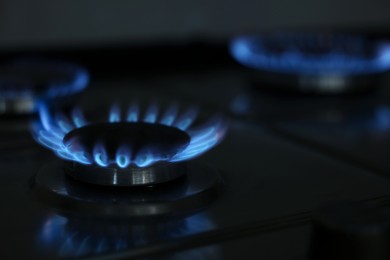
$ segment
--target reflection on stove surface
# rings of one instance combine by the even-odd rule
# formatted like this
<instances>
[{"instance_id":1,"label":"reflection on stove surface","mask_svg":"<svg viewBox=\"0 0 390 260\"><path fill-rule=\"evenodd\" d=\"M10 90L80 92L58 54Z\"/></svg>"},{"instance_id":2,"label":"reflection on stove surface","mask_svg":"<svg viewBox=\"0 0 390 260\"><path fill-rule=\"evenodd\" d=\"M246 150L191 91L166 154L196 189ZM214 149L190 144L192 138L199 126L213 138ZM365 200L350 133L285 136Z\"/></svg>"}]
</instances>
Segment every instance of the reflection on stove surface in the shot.
<instances>
[{"instance_id":1,"label":"reflection on stove surface","mask_svg":"<svg viewBox=\"0 0 390 260\"><path fill-rule=\"evenodd\" d=\"M209 230L216 227L206 215L199 214L180 219L163 219L159 220L137 219L97 219L70 217L52 214L47 219L39 232L39 240L38 249L46 255L61 257L70 257L89 256L107 254L135 248L185 237ZM208 249L203 252L196 252L196 254L207 256L213 255L217 251Z\"/></svg>"}]
</instances>

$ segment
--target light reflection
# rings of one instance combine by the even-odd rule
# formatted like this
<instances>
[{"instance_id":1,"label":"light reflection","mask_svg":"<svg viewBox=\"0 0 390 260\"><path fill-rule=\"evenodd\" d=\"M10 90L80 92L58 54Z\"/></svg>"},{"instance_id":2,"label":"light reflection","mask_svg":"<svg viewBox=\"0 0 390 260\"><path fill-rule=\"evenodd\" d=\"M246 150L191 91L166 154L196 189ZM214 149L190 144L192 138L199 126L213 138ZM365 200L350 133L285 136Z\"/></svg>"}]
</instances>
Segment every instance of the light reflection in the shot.
<instances>
[{"instance_id":1,"label":"light reflection","mask_svg":"<svg viewBox=\"0 0 390 260\"><path fill-rule=\"evenodd\" d=\"M155 244L186 237L208 231L216 227L205 214L197 214L188 217L177 219L156 219L152 220L128 219L106 219L67 217L59 215L50 215L43 225L39 233L39 241L38 248L44 255L52 254L56 257L70 257L93 256L104 254L108 254L126 250L136 249L137 247ZM210 256L217 253L209 248L205 252L206 256Z\"/></svg>"}]
</instances>

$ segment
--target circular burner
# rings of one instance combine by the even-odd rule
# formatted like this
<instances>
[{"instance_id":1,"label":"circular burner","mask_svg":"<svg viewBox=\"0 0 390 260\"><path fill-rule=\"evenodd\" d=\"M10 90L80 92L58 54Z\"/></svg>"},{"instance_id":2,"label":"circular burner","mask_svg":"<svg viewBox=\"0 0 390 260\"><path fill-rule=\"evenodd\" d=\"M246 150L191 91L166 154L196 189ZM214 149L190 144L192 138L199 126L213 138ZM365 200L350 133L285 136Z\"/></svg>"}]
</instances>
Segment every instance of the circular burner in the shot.
<instances>
[{"instance_id":1,"label":"circular burner","mask_svg":"<svg viewBox=\"0 0 390 260\"><path fill-rule=\"evenodd\" d=\"M132 187L117 187L90 185L76 181L64 174L65 169L60 163L50 163L43 167L34 178L32 184L32 190L34 195L57 210L61 211L91 215L128 216L145 216L187 213L190 211L197 210L207 205L215 196L221 183L220 175L213 169L196 163L188 163L186 169L186 175L173 181L160 185L150 187L146 186Z\"/></svg>"},{"instance_id":2,"label":"circular burner","mask_svg":"<svg viewBox=\"0 0 390 260\"><path fill-rule=\"evenodd\" d=\"M38 142L51 149L63 159L71 162L67 168L66 172L75 179L89 183L114 186L129 186L152 185L173 180L184 174L182 162L187 161L204 153L219 143L222 139L226 131L226 123L221 117L217 117L196 126L192 126L196 116L196 113L193 108L181 114L172 106L168 107L165 113L160 113L157 106L152 105L147 109L145 114L139 113L139 107L132 104L127 112L127 116L123 118L119 107L115 106L111 109L108 122L89 122L85 119L80 110L75 109L70 120L62 114L56 114L53 118L44 108L40 112L40 122L34 125L33 132L35 138Z\"/></svg>"}]
</instances>

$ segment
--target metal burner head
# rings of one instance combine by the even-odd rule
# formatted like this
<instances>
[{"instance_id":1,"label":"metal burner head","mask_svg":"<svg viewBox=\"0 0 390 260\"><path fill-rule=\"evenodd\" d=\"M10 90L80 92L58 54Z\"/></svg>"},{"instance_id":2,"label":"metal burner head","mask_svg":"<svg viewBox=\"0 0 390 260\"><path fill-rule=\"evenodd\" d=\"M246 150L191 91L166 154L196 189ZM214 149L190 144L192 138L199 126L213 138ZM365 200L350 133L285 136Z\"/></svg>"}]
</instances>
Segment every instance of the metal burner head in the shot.
<instances>
[{"instance_id":1,"label":"metal burner head","mask_svg":"<svg viewBox=\"0 0 390 260\"><path fill-rule=\"evenodd\" d=\"M64 168L65 172L74 179L87 183L108 186L151 186L175 180L186 174L186 163L158 163L148 167L144 167L130 166L126 168L119 168L115 166L100 167L91 165L85 165L72 162L66 164Z\"/></svg>"}]
</instances>

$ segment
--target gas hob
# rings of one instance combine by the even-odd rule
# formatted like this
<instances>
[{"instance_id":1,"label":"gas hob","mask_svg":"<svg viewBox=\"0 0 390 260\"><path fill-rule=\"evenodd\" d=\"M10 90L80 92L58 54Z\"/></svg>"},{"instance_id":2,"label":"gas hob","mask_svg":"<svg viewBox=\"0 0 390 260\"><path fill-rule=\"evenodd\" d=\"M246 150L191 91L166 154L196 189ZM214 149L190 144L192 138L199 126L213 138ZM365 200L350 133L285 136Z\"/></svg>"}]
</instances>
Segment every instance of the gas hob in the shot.
<instances>
[{"instance_id":1,"label":"gas hob","mask_svg":"<svg viewBox=\"0 0 390 260\"><path fill-rule=\"evenodd\" d=\"M91 83L78 99L87 118L107 113L113 103L125 104L135 99L141 102L155 97L163 101L177 101L185 107L196 105L199 109L199 122L215 114L223 114L226 119L226 134L217 144L200 156L188 161L184 176L175 176L161 184L143 179L141 187L115 187L113 178L103 183L89 183L88 178L95 172L83 164L77 166L88 176L78 181L62 167L69 162L33 141L30 130L31 122L40 121L36 116L19 118L16 125L27 125L16 131L5 118L1 120L0 125L9 124L0 138L1 161L0 188L1 201L0 224L2 249L0 253L1 259L20 258L79 258L104 259L149 257L153 258L234 259L241 257L263 259L307 259L311 245L311 221L317 207L332 201L351 200L387 205L390 201L390 181L384 167L379 175L376 166L380 167L380 161L362 164L339 155L331 142L320 146L311 145L313 137L319 139L323 130L336 124L329 115L339 115L337 126L347 132L351 122L358 118L362 125L359 129L358 141L368 130L373 138L362 145L362 150L372 146L377 147L376 138L385 138L389 133L383 128L369 128L376 119L375 113L363 113L358 109L364 106L369 112L385 106L387 100L382 96L370 95L351 98L341 97L303 97L279 95L253 90L248 72L231 61L223 61L224 66L215 65L161 71L157 70L128 75L126 70L101 75L91 70ZM115 170L133 163L136 170L145 160L138 161L136 156L125 156L116 149L104 154L94 142L89 150L96 168L115 161ZM165 135L177 137L173 143L160 143L173 149L171 153L163 155L159 149L153 149L153 156L171 159L189 143L188 134L170 129ZM240 104L246 109L236 110L237 97L247 96ZM91 133L77 132L87 144ZM137 133L137 127L127 125L123 131ZM120 110L120 119L127 118L127 110ZM107 119L113 123L118 121L117 113ZM127 148L136 146L132 140L127 140ZM166 129L157 128L149 131L161 133ZM313 127L319 120L322 124L319 130ZM359 152L345 151L352 157ZM333 131L333 136L340 135L342 131ZM96 136L101 136L100 129L95 129ZM12 142L18 142L18 146L12 147ZM148 114L147 107L140 110ZM139 152L145 147L137 145ZM165 136L163 140L172 139Z\"/></svg>"}]
</instances>

